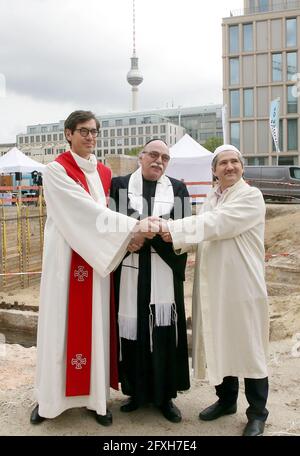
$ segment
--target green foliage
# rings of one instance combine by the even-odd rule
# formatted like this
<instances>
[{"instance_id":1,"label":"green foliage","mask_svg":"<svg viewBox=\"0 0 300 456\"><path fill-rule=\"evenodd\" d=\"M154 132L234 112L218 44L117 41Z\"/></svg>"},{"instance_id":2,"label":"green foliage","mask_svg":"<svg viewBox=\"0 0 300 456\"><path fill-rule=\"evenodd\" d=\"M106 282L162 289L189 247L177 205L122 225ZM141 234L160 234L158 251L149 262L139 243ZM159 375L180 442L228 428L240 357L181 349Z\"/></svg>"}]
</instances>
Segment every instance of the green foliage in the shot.
<instances>
[{"instance_id":1,"label":"green foliage","mask_svg":"<svg viewBox=\"0 0 300 456\"><path fill-rule=\"evenodd\" d=\"M221 138L217 137L211 137L207 139L207 140L203 146L204 147L208 150L212 152L214 152L215 149L223 144L223 140Z\"/></svg>"},{"instance_id":2,"label":"green foliage","mask_svg":"<svg viewBox=\"0 0 300 456\"><path fill-rule=\"evenodd\" d=\"M143 148L143 146L139 147L138 147L131 149L128 153L127 151L126 155L133 156L138 156L138 155Z\"/></svg>"}]
</instances>

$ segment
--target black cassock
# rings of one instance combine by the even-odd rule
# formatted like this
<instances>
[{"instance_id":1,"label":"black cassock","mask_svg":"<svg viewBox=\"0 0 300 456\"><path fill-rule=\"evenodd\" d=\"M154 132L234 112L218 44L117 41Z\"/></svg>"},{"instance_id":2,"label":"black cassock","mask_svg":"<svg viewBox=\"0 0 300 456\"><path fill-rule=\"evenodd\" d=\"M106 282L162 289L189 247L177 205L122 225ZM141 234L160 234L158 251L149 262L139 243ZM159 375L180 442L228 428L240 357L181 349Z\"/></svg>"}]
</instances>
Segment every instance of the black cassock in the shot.
<instances>
[{"instance_id":1,"label":"black cassock","mask_svg":"<svg viewBox=\"0 0 300 456\"><path fill-rule=\"evenodd\" d=\"M177 391L186 390L190 388L188 354L183 282L185 278L185 270L187 258L186 254L178 256L174 253L172 244L164 242L159 235L152 240L146 240L144 245L139 252L139 267L137 307L137 340L133 341L121 338L122 360L119 367L119 377L122 388L122 392L126 395L133 396L139 405L151 402L158 406L164 402L177 396ZM150 251L151 245L173 271L175 301L178 318L178 343L176 348L176 330L174 322L168 327L154 327L153 334L153 352L150 351L149 316L149 308L151 288L151 256ZM111 186L111 208L130 216L136 215L135 211L130 207L127 193L130 175L126 176L113 178ZM176 209L176 219L191 215L191 208L189 202L189 195L185 185L176 179L169 178L173 187ZM149 203L143 209L143 217L151 215L153 209L155 193L157 182L143 180L143 198ZM116 301L118 306L121 269L121 264L115 272L115 289ZM174 208L170 214L165 214L164 218L174 218Z\"/></svg>"}]
</instances>

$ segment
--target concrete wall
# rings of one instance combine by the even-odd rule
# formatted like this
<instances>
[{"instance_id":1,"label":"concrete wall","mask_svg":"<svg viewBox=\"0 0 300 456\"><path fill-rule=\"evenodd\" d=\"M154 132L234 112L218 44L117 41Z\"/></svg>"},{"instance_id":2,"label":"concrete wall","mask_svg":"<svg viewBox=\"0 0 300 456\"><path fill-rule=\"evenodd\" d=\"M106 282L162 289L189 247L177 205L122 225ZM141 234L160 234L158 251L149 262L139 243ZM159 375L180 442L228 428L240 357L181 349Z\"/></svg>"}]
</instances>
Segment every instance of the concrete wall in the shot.
<instances>
[{"instance_id":1,"label":"concrete wall","mask_svg":"<svg viewBox=\"0 0 300 456\"><path fill-rule=\"evenodd\" d=\"M109 154L111 155L106 155L105 160L105 165L112 169L113 176L123 176L131 173L135 171L138 167L138 158L124 155L115 155Z\"/></svg>"}]
</instances>

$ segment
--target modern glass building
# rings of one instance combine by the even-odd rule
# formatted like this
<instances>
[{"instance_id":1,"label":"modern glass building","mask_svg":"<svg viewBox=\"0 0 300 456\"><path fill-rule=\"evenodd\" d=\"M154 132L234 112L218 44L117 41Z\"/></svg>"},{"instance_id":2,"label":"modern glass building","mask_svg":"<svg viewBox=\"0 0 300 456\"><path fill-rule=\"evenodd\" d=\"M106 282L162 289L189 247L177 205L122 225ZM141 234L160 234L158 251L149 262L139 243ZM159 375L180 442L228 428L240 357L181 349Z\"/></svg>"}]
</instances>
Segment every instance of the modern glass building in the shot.
<instances>
[{"instance_id":1,"label":"modern glass building","mask_svg":"<svg viewBox=\"0 0 300 456\"><path fill-rule=\"evenodd\" d=\"M230 142L239 147L249 165L267 165L276 164L277 157L270 131L269 122L270 102L279 97L281 102L280 117L280 149L279 164L300 164L299 145L300 134L299 115L300 78L299 63L300 28L300 1L278 0L245 0L243 11L232 11L230 17L223 19L223 103L228 105L228 123L227 136Z\"/></svg>"}]
</instances>

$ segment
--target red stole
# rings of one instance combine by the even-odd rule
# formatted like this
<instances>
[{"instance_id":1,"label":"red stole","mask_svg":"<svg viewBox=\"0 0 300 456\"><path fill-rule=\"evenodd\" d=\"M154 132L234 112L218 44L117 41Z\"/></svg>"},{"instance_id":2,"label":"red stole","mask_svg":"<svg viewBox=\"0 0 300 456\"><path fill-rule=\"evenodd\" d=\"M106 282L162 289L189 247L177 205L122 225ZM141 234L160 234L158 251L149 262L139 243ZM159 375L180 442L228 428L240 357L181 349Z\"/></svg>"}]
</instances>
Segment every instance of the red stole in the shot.
<instances>
[{"instance_id":1,"label":"red stole","mask_svg":"<svg viewBox=\"0 0 300 456\"><path fill-rule=\"evenodd\" d=\"M81 396L90 394L91 358L92 346L92 305L93 283L93 269L85 260L72 250L70 273L68 310L67 335L66 380L66 396ZM115 308L112 279L111 274L110 295L110 386L118 390L117 336ZM84 174L75 161L70 151L57 156L56 161L64 167L68 176L81 186L89 193L88 185ZM111 182L111 170L99 162L96 167L103 186L106 197L108 196Z\"/></svg>"}]
</instances>

